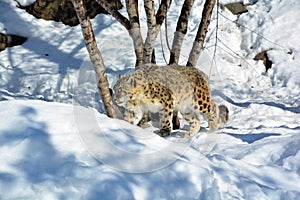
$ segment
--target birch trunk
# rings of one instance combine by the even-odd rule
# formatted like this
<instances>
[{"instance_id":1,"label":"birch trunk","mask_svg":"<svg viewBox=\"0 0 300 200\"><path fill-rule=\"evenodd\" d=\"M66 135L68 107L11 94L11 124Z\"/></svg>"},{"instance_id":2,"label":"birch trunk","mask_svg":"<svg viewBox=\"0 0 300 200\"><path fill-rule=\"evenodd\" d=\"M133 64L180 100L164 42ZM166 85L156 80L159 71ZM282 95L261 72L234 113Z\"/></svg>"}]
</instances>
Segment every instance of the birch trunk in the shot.
<instances>
[{"instance_id":1,"label":"birch trunk","mask_svg":"<svg viewBox=\"0 0 300 200\"><path fill-rule=\"evenodd\" d=\"M96 75L96 78L98 90L101 96L106 112L107 110L107 115L110 117L116 118L117 117L113 104L112 99L109 88L109 85L106 74L104 64L101 53L98 48L97 45L91 23L89 19L86 15L86 10L82 0L72 0L74 7L82 29L82 33L84 38L86 47L88 51L90 58L93 64Z\"/></svg>"},{"instance_id":2,"label":"birch trunk","mask_svg":"<svg viewBox=\"0 0 300 200\"><path fill-rule=\"evenodd\" d=\"M147 18L147 23L148 29L147 36L144 47L144 63L150 63L153 59L153 54L152 56L154 49L155 41L159 32L161 26L166 16L168 10L171 4L171 0L162 0L156 15L155 16L154 1L152 0L145 0L144 5Z\"/></svg>"},{"instance_id":3,"label":"birch trunk","mask_svg":"<svg viewBox=\"0 0 300 200\"><path fill-rule=\"evenodd\" d=\"M192 50L191 50L187 64L187 66L192 66L192 67L196 66L198 60L201 52L203 48L204 42L208 29L209 23L210 25L210 20L215 3L215 0L206 0L204 5L204 9L203 9L201 22L200 22L196 37L193 44Z\"/></svg>"},{"instance_id":4,"label":"birch trunk","mask_svg":"<svg viewBox=\"0 0 300 200\"><path fill-rule=\"evenodd\" d=\"M170 57L169 64L178 64L179 60L180 53L182 45L183 39L187 32L188 20L189 20L190 12L195 0L185 0L177 23L176 31L174 34L174 35Z\"/></svg>"},{"instance_id":5,"label":"birch trunk","mask_svg":"<svg viewBox=\"0 0 300 200\"><path fill-rule=\"evenodd\" d=\"M138 10L138 0L126 0L126 5L127 11L129 18L130 24L130 28L129 33L133 41L134 46L135 50L136 58L136 67L142 64L143 64L143 58L144 54L143 41L140 29L139 15Z\"/></svg>"},{"instance_id":6,"label":"birch trunk","mask_svg":"<svg viewBox=\"0 0 300 200\"><path fill-rule=\"evenodd\" d=\"M152 57L153 47L153 43L154 43L156 38L155 34L156 28L156 21L154 5L154 1L152 0L145 0L144 2L144 6L146 14L147 20L147 26L148 28L147 35L144 47L144 63L151 63Z\"/></svg>"}]
</instances>

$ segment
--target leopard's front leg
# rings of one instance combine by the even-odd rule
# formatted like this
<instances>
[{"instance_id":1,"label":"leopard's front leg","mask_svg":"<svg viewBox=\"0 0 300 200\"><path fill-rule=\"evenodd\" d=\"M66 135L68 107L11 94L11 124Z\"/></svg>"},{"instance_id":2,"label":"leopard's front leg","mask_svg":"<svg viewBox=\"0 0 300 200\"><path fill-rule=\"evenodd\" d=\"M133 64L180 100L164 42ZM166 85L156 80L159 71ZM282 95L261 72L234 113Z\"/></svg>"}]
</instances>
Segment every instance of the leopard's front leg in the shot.
<instances>
[{"instance_id":1,"label":"leopard's front leg","mask_svg":"<svg viewBox=\"0 0 300 200\"><path fill-rule=\"evenodd\" d=\"M200 119L198 119L197 115L195 114L197 113L195 113L191 111L192 112L186 112L188 113L183 112L181 113L185 120L189 123L190 127L189 131L184 134L184 136L185 138L190 137L196 134L200 129Z\"/></svg>"},{"instance_id":2,"label":"leopard's front leg","mask_svg":"<svg viewBox=\"0 0 300 200\"><path fill-rule=\"evenodd\" d=\"M154 132L157 134L163 137L169 136L171 131L171 124L173 112L168 108L161 108L159 113L160 123L160 130Z\"/></svg>"},{"instance_id":3,"label":"leopard's front leg","mask_svg":"<svg viewBox=\"0 0 300 200\"><path fill-rule=\"evenodd\" d=\"M214 131L218 129L219 123L219 108L217 104L216 103L212 103L212 107L211 112L206 114L206 118L208 118L208 125L211 131Z\"/></svg>"},{"instance_id":4,"label":"leopard's front leg","mask_svg":"<svg viewBox=\"0 0 300 200\"><path fill-rule=\"evenodd\" d=\"M142 118L143 117L143 113L140 105L134 100L129 100L126 105L125 111L124 114L124 120L132 124L133 124L137 125Z\"/></svg>"},{"instance_id":5,"label":"leopard's front leg","mask_svg":"<svg viewBox=\"0 0 300 200\"><path fill-rule=\"evenodd\" d=\"M138 126L142 127L140 128L145 128L149 127L149 123L148 125L149 119L149 115L148 117L149 113L148 112L144 112L146 113L143 113L143 116L141 120L139 121Z\"/></svg>"},{"instance_id":6,"label":"leopard's front leg","mask_svg":"<svg viewBox=\"0 0 300 200\"><path fill-rule=\"evenodd\" d=\"M160 101L161 105L161 108L159 112L160 126L160 130L155 132L157 134L163 137L169 136L172 129L171 126L172 126L173 108L173 98L171 94L172 93L167 93L166 95L165 93L163 100Z\"/></svg>"}]
</instances>

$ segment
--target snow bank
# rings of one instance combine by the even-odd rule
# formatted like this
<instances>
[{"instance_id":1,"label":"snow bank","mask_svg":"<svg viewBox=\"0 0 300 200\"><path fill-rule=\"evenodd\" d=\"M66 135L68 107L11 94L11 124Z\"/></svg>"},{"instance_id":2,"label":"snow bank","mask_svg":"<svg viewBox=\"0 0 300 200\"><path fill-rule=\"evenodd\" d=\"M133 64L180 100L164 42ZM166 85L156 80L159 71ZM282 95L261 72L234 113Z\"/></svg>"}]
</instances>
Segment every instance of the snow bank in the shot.
<instances>
[{"instance_id":1,"label":"snow bank","mask_svg":"<svg viewBox=\"0 0 300 200\"><path fill-rule=\"evenodd\" d=\"M0 101L0 113L3 118L0 128L0 158L2 162L0 169L0 199L13 199L17 198L34 199L54 199L61 198L84 199L93 199L97 198L110 199L128 198L141 199L163 198L168 199L195 198L200 199L204 198L223 199L235 198L244 199L277 199L281 197L287 199L296 199L300 196L299 177L299 151L300 135L295 133L299 132L299 127L291 128L282 126L277 134L273 128L258 128L253 132L248 128L249 133L240 134L241 129L237 130L229 128L225 129L222 134L211 134L203 133L196 137L182 151L177 147L186 143L177 141L175 149L167 141L147 131L140 132L140 128L120 121L108 118L92 109L57 103L49 103L42 101L13 101ZM172 158L172 162L160 167L154 166L154 159ZM133 173L122 172L124 166L137 171L143 168L145 172ZM213 148L205 149L203 143L213 142ZM110 146L103 143L103 136L110 142ZM80 124L80 119L85 119L87 123ZM98 124L98 128L93 125L93 120ZM121 126L108 126L108 124L116 124ZM148 168L152 166L152 170L147 173ZM93 135L93 140L88 140L91 135ZM154 157L150 153L157 152ZM100 158L96 153L102 153ZM145 158L140 160L141 156Z\"/></svg>"}]
</instances>

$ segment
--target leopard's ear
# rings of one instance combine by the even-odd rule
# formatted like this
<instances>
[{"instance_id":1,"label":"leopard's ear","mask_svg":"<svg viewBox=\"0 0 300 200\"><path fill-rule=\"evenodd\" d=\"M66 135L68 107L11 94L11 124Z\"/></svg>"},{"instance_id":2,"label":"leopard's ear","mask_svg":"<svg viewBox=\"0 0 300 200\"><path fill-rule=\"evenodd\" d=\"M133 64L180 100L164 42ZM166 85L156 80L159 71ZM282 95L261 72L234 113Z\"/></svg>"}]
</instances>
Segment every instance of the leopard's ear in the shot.
<instances>
[{"instance_id":1,"label":"leopard's ear","mask_svg":"<svg viewBox=\"0 0 300 200\"><path fill-rule=\"evenodd\" d=\"M110 87L109 89L110 94L112 97L113 93L113 91Z\"/></svg>"},{"instance_id":2,"label":"leopard's ear","mask_svg":"<svg viewBox=\"0 0 300 200\"><path fill-rule=\"evenodd\" d=\"M134 77L131 77L130 80L130 85L134 87L135 89L137 86L137 85L136 81Z\"/></svg>"}]
</instances>

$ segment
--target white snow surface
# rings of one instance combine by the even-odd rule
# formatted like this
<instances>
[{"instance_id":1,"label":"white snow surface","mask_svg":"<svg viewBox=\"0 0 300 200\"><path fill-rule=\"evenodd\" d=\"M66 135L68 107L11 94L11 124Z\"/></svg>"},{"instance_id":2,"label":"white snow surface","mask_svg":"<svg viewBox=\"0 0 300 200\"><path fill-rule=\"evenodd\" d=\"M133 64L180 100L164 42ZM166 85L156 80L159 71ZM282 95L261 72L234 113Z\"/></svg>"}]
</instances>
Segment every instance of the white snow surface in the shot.
<instances>
[{"instance_id":1,"label":"white snow surface","mask_svg":"<svg viewBox=\"0 0 300 200\"><path fill-rule=\"evenodd\" d=\"M34 3L35 2L37 1L35 0L19 0L16 2L20 2L18 3L23 6L27 6Z\"/></svg>"},{"instance_id":2,"label":"white snow surface","mask_svg":"<svg viewBox=\"0 0 300 200\"><path fill-rule=\"evenodd\" d=\"M60 23L36 19L17 7L15 1L4 0L0 2L0 32L24 36L29 38L22 46L16 46L0 52L0 199L181 199L300 199L300 61L300 16L296 14L300 8L300 2L296 0L277 0L243 1L250 4L248 12L235 17L227 10L219 9L218 40L215 39L215 30L217 16L215 7L204 50L198 62L198 68L209 74L214 101L224 104L230 109L230 118L227 125L215 132L209 132L206 128L207 123L203 120L201 131L194 137L187 139L181 138L183 130L174 130L168 138L161 138L152 132L157 129L156 125L143 129L121 120L108 118L105 114L101 100L96 88L94 72L86 51L80 27L69 27ZM103 56L110 84L114 85L119 74L123 75L133 70L135 61L133 46L127 31L117 22L107 15L98 15L92 22L97 42ZM167 30L162 26L162 41L158 38L156 46L157 60L158 64L165 65L161 48L162 42L167 59L170 55L164 38L167 31L170 43L183 1L173 1L167 20ZM180 63L186 63L200 19L204 1L198 0L195 4L190 20L187 36L184 42ZM272 68L266 72L262 61L254 61L253 56L265 49L273 63ZM141 19L144 39L146 34L146 19L143 13ZM186 123L182 120L183 129L187 128ZM215 41L218 47L214 56ZM234 2L224 0L219 3ZM34 1L21 1L26 4ZM144 10L141 2L139 9ZM126 13L125 7L121 12Z\"/></svg>"}]
</instances>

